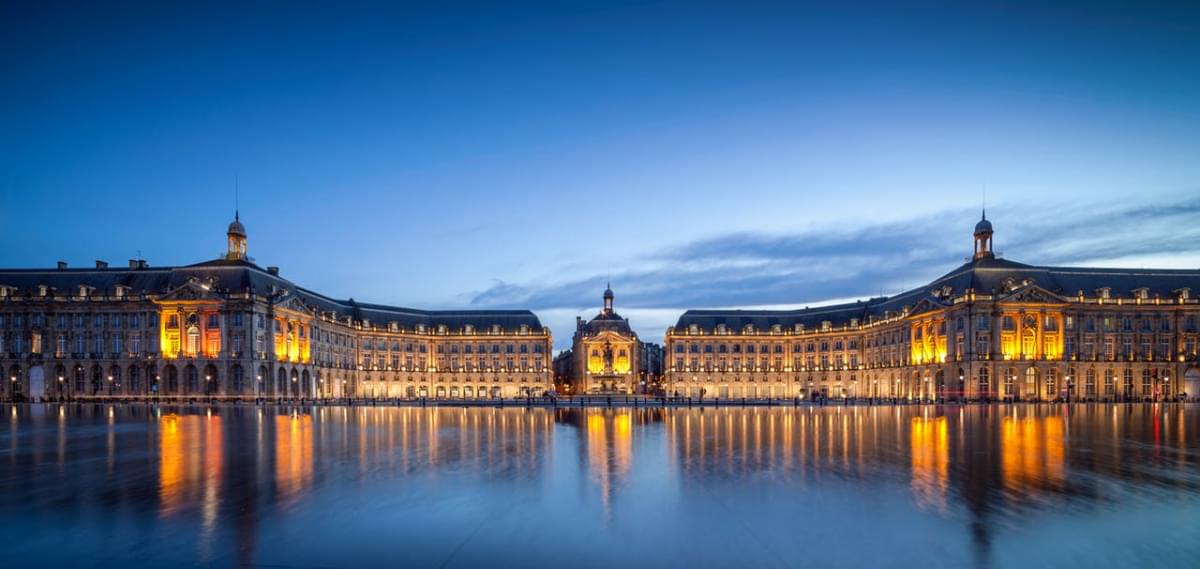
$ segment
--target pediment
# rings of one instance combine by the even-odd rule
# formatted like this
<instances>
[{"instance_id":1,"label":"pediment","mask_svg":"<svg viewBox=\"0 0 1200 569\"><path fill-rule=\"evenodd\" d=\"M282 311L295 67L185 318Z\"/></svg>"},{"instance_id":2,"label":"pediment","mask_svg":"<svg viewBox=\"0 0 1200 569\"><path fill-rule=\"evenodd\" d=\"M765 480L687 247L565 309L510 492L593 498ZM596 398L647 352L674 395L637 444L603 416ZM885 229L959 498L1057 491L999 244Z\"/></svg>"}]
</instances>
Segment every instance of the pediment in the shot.
<instances>
[{"instance_id":1,"label":"pediment","mask_svg":"<svg viewBox=\"0 0 1200 569\"><path fill-rule=\"evenodd\" d=\"M159 297L159 301L217 301L222 298L214 291L210 282L206 282L193 277L174 289Z\"/></svg>"},{"instance_id":2,"label":"pediment","mask_svg":"<svg viewBox=\"0 0 1200 569\"><path fill-rule=\"evenodd\" d=\"M1006 302L1041 303L1060 304L1065 302L1062 297L1035 284L1028 284L1013 291L1006 296L1002 296L998 300Z\"/></svg>"},{"instance_id":3,"label":"pediment","mask_svg":"<svg viewBox=\"0 0 1200 569\"><path fill-rule=\"evenodd\" d=\"M944 309L947 305L935 301L929 298L924 298L917 303L909 312L910 315L917 315L922 313Z\"/></svg>"},{"instance_id":4,"label":"pediment","mask_svg":"<svg viewBox=\"0 0 1200 569\"><path fill-rule=\"evenodd\" d=\"M307 313L313 311L300 297L293 295L284 299L276 304L276 308L298 311Z\"/></svg>"}]
</instances>

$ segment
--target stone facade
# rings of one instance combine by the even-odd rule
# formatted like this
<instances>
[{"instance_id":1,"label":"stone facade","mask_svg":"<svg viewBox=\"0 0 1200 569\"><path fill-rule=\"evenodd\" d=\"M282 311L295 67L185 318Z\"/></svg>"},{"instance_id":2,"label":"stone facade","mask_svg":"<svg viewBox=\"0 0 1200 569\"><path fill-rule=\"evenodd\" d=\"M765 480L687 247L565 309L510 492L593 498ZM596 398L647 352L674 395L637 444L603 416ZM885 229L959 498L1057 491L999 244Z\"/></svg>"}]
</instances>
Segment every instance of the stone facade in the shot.
<instances>
[{"instance_id":1,"label":"stone facade","mask_svg":"<svg viewBox=\"0 0 1200 569\"><path fill-rule=\"evenodd\" d=\"M661 348L656 349L656 345L640 341L627 319L616 313L613 308L615 295L609 286L603 293L603 307L600 313L588 321L578 318L571 349L559 355L554 363L564 392L574 394L633 394L647 392L661 374Z\"/></svg>"},{"instance_id":2,"label":"stone facade","mask_svg":"<svg viewBox=\"0 0 1200 569\"><path fill-rule=\"evenodd\" d=\"M687 311L666 334L666 391L696 397L878 397L907 399L1158 400L1197 395L1200 388L1196 346L1200 335L1200 301L1192 292L1200 289L1200 271L1037 267L996 258L992 252L992 224L985 217L976 225L974 258L926 286L897 295L848 304L790 311Z\"/></svg>"},{"instance_id":3,"label":"stone facade","mask_svg":"<svg viewBox=\"0 0 1200 569\"><path fill-rule=\"evenodd\" d=\"M0 366L6 373L5 399L183 398L306 399L333 397L486 398L540 395L552 388L551 334L531 312L518 310L427 311L335 300L297 286L280 276L277 268L261 268L246 257L246 231L238 218L227 229L227 254L220 259L182 267L155 268L140 260L131 260L127 268L111 268L99 260L94 268L73 269L60 262L57 269L0 270Z\"/></svg>"}]
</instances>

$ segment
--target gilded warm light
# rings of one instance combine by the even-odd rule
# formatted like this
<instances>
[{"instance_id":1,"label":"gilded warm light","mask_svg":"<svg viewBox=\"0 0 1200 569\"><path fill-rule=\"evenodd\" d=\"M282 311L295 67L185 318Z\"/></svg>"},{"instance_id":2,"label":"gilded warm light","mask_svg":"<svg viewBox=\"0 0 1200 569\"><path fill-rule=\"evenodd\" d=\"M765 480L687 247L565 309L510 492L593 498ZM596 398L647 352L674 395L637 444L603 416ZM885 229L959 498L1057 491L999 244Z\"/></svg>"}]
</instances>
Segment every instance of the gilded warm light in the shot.
<instances>
[{"instance_id":1,"label":"gilded warm light","mask_svg":"<svg viewBox=\"0 0 1200 569\"><path fill-rule=\"evenodd\" d=\"M1019 418L1007 416L1002 419L1001 432L1002 454L1002 470L1005 485L1009 487L1035 486L1048 483L1060 484L1064 477L1065 431L1064 420L1061 416Z\"/></svg>"},{"instance_id":2,"label":"gilded warm light","mask_svg":"<svg viewBox=\"0 0 1200 569\"><path fill-rule=\"evenodd\" d=\"M919 505L941 509L946 506L949 479L948 472L949 463L948 426L946 417L940 416L933 418L913 417L910 427L910 444L912 475L912 490Z\"/></svg>"}]
</instances>

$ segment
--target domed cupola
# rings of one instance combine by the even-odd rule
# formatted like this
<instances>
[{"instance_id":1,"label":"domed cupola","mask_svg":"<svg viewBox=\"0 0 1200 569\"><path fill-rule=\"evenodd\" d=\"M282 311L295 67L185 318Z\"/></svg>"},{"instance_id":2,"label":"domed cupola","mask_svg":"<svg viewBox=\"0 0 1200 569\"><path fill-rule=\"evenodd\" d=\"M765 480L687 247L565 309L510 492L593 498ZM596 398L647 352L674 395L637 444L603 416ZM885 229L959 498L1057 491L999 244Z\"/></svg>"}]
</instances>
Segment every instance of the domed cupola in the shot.
<instances>
[{"instance_id":1,"label":"domed cupola","mask_svg":"<svg viewBox=\"0 0 1200 569\"><path fill-rule=\"evenodd\" d=\"M227 249L226 260L246 260L247 246L247 235L245 227L240 221L239 213L235 211L235 219L229 224L227 232Z\"/></svg>"},{"instance_id":2,"label":"domed cupola","mask_svg":"<svg viewBox=\"0 0 1200 569\"><path fill-rule=\"evenodd\" d=\"M983 210L981 219L976 225L974 231L974 260L991 259L995 257L992 248L993 229L991 222L986 219L986 210Z\"/></svg>"},{"instance_id":3,"label":"domed cupola","mask_svg":"<svg viewBox=\"0 0 1200 569\"><path fill-rule=\"evenodd\" d=\"M610 284L606 284L606 289L603 294L603 300L604 306L603 313L607 316L612 315L613 311L614 294L611 288Z\"/></svg>"}]
</instances>

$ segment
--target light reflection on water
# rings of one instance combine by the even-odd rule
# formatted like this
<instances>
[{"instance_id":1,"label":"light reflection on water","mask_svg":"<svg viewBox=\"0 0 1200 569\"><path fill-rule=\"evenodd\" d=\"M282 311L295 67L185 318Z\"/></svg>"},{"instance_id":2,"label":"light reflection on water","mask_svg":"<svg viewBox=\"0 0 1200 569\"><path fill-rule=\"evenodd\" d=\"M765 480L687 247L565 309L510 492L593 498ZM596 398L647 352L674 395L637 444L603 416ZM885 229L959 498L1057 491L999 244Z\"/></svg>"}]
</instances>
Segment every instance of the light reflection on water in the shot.
<instances>
[{"instance_id":1,"label":"light reflection on water","mask_svg":"<svg viewBox=\"0 0 1200 569\"><path fill-rule=\"evenodd\" d=\"M1192 566L1200 547L1200 405L1171 405L757 408L733 409L256 408L49 406L10 407L0 454L0 523L5 529L5 557L19 565L251 564L336 567L385 566L609 565L802 566L913 565L1003 567L1028 565Z\"/></svg>"}]
</instances>

